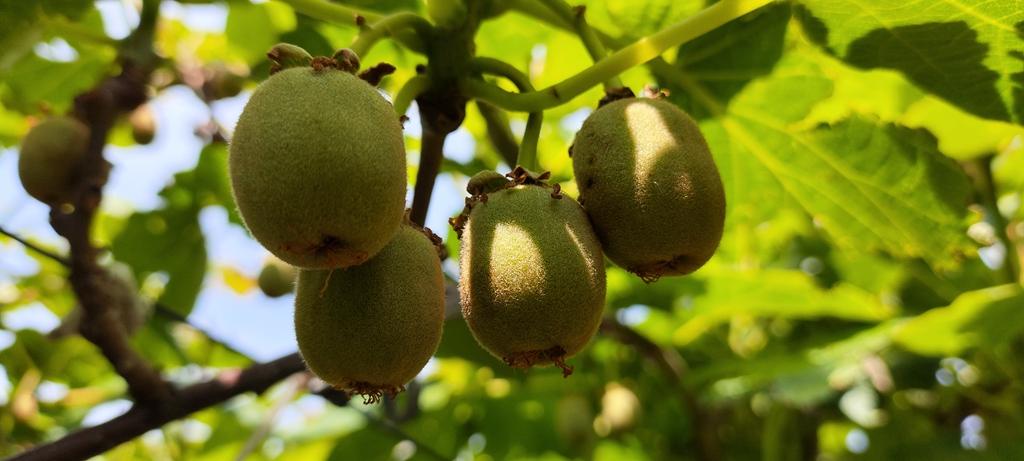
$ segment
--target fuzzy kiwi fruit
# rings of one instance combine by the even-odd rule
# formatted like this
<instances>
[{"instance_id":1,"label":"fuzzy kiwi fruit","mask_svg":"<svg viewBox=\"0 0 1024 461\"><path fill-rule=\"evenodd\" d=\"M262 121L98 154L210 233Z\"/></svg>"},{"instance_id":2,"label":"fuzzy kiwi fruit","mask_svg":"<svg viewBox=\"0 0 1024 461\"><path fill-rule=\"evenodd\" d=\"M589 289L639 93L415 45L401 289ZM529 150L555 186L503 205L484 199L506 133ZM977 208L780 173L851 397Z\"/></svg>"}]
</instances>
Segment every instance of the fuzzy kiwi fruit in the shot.
<instances>
[{"instance_id":1,"label":"fuzzy kiwi fruit","mask_svg":"<svg viewBox=\"0 0 1024 461\"><path fill-rule=\"evenodd\" d=\"M426 232L404 224L391 241L374 258L359 266L334 270L300 270L297 283L295 306L295 328L299 350L309 369L332 387L363 396L371 403L383 395L396 393L420 371L438 347L442 333L444 312L444 283L437 249Z\"/></svg>"},{"instance_id":2,"label":"fuzzy kiwi fruit","mask_svg":"<svg viewBox=\"0 0 1024 461\"><path fill-rule=\"evenodd\" d=\"M24 188L34 198L50 205L59 205L70 200L70 196L77 169L87 151L90 134L89 129L86 125L74 118L63 116L46 119L32 128L22 141L18 163L19 177Z\"/></svg>"},{"instance_id":3,"label":"fuzzy kiwi fruit","mask_svg":"<svg viewBox=\"0 0 1024 461\"><path fill-rule=\"evenodd\" d=\"M579 352L598 330L603 310L606 285L601 248L582 208L573 200L544 185L510 183L499 190L475 194L461 217L454 222L461 239L461 269L460 296L462 312L474 337L489 352L513 367L526 368L531 366L557 364L567 376L572 370L563 361Z\"/></svg>"},{"instance_id":4,"label":"fuzzy kiwi fruit","mask_svg":"<svg viewBox=\"0 0 1024 461\"><path fill-rule=\"evenodd\" d=\"M706 142L693 119L673 104L659 99L625 98L603 105L587 118L575 138L571 151L573 167L582 202L607 255L616 264L648 280L665 275L681 275L691 273L707 262L716 250L722 235L725 216L725 197L720 177Z\"/></svg>"},{"instance_id":5,"label":"fuzzy kiwi fruit","mask_svg":"<svg viewBox=\"0 0 1024 461\"><path fill-rule=\"evenodd\" d=\"M263 267L257 279L257 284L261 291L267 296L273 298L280 297L292 292L297 274L294 267L276 258L271 258Z\"/></svg>"},{"instance_id":6,"label":"fuzzy kiwi fruit","mask_svg":"<svg viewBox=\"0 0 1024 461\"><path fill-rule=\"evenodd\" d=\"M135 109L129 117L129 122L133 139L138 144L144 145L151 143L155 137L156 131L156 121L154 113L149 105L145 104Z\"/></svg>"},{"instance_id":7,"label":"fuzzy kiwi fruit","mask_svg":"<svg viewBox=\"0 0 1024 461\"><path fill-rule=\"evenodd\" d=\"M349 73L330 66L284 68L269 77L255 91L241 114L230 146L229 167L232 188L242 219L254 237L274 255L294 266L312 269L341 268L362 264L383 248L394 235L402 220L406 188L406 164L402 127L390 104L369 84Z\"/></svg>"}]
</instances>

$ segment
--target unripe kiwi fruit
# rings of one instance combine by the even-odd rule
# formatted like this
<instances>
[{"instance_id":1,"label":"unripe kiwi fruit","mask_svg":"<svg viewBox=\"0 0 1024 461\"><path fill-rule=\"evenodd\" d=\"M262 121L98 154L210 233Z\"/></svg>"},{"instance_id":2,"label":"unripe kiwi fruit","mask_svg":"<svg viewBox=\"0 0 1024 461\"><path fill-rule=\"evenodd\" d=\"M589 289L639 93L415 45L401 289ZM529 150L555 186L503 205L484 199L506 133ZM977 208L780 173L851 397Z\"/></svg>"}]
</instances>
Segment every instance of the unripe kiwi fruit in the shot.
<instances>
[{"instance_id":1,"label":"unripe kiwi fruit","mask_svg":"<svg viewBox=\"0 0 1024 461\"><path fill-rule=\"evenodd\" d=\"M230 147L229 166L232 188L241 216L253 236L272 253L284 261L301 268L343 268L363 263L383 248L396 232L403 216L406 185L406 165L402 127L390 104L370 85L349 73L330 67L291 67L275 73L257 88L241 114Z\"/></svg>"},{"instance_id":2,"label":"unripe kiwi fruit","mask_svg":"<svg viewBox=\"0 0 1024 461\"><path fill-rule=\"evenodd\" d=\"M490 353L517 368L554 364L561 366L566 375L572 371L563 361L582 350L598 329L603 311L606 285L602 251L584 212L577 202L542 185L525 185L519 184L474 197L464 213L466 219L461 225L461 269L460 296L462 312L474 337Z\"/></svg>"},{"instance_id":3,"label":"unripe kiwi fruit","mask_svg":"<svg viewBox=\"0 0 1024 461\"><path fill-rule=\"evenodd\" d=\"M681 275L693 272L709 260L720 242L725 218L725 197L722 182L706 142L693 119L673 104L657 99L626 98L604 105L588 117L577 134L571 150L574 171L582 202L607 255L616 264L649 280L665 275Z\"/></svg>"},{"instance_id":4,"label":"unripe kiwi fruit","mask_svg":"<svg viewBox=\"0 0 1024 461\"><path fill-rule=\"evenodd\" d=\"M271 258L262 268L257 280L257 284L260 289L266 296L274 298L279 297L292 292L294 288L295 280L297 273L294 267L276 258Z\"/></svg>"},{"instance_id":5,"label":"unripe kiwi fruit","mask_svg":"<svg viewBox=\"0 0 1024 461\"><path fill-rule=\"evenodd\" d=\"M299 350L309 369L327 383L338 389L362 395L372 403L383 395L396 393L421 370L438 347L442 333L444 312L444 283L437 249L423 231L404 224L383 250L364 264L346 269L328 270L300 270L297 283L295 306L295 329Z\"/></svg>"},{"instance_id":6,"label":"unripe kiwi fruit","mask_svg":"<svg viewBox=\"0 0 1024 461\"><path fill-rule=\"evenodd\" d=\"M129 118L133 140L138 144L149 144L155 138L156 128L156 122L154 114L150 106L146 104L135 109L131 114Z\"/></svg>"},{"instance_id":7,"label":"unripe kiwi fruit","mask_svg":"<svg viewBox=\"0 0 1024 461\"><path fill-rule=\"evenodd\" d=\"M61 204L69 201L76 171L87 151L90 134L89 129L86 125L74 118L63 116L46 119L32 128L22 141L18 163L19 178L26 191L33 197L52 206Z\"/></svg>"}]
</instances>

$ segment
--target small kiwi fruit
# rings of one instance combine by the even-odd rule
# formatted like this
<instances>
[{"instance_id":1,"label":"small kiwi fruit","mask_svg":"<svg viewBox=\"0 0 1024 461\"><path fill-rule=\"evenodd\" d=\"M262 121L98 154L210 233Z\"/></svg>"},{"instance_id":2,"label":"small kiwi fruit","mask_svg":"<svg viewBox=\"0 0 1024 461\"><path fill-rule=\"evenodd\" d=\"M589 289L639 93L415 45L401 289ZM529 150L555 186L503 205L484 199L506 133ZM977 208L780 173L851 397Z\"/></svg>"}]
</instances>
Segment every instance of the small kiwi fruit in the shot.
<instances>
[{"instance_id":1,"label":"small kiwi fruit","mask_svg":"<svg viewBox=\"0 0 1024 461\"><path fill-rule=\"evenodd\" d=\"M267 296L273 298L281 297L293 291L297 273L294 267L276 258L272 258L265 263L257 279L257 284L261 291Z\"/></svg>"},{"instance_id":2,"label":"small kiwi fruit","mask_svg":"<svg viewBox=\"0 0 1024 461\"><path fill-rule=\"evenodd\" d=\"M716 250L722 235L725 216L725 197L722 182L706 142L694 119L666 100L630 97L609 103L599 108L586 119L576 136L571 151L573 167L582 202L606 253L613 262L649 281L664 275L684 275L692 272L707 262Z\"/></svg>"},{"instance_id":3,"label":"small kiwi fruit","mask_svg":"<svg viewBox=\"0 0 1024 461\"><path fill-rule=\"evenodd\" d=\"M273 74L257 88L241 114L229 150L229 167L232 189L242 218L255 239L276 256L294 266L312 269L343 268L363 263L383 248L399 228L404 210L407 172L402 127L391 106L374 87L350 73L331 66L332 58L317 58L313 66L287 67Z\"/></svg>"},{"instance_id":4,"label":"small kiwi fruit","mask_svg":"<svg viewBox=\"0 0 1024 461\"><path fill-rule=\"evenodd\" d=\"M129 118L133 140L138 144L146 145L152 142L155 137L156 131L156 122L154 114L151 108L147 103L135 109L130 115Z\"/></svg>"},{"instance_id":5,"label":"small kiwi fruit","mask_svg":"<svg viewBox=\"0 0 1024 461\"><path fill-rule=\"evenodd\" d=\"M416 376L436 350L442 334L444 313L444 282L437 248L429 231L403 224L392 240L373 258L359 266L333 270L300 270L297 283L295 306L295 329L299 350L309 369L334 388L362 396L370 403L377 401L385 394L392 395L402 390L404 385Z\"/></svg>"},{"instance_id":6,"label":"small kiwi fruit","mask_svg":"<svg viewBox=\"0 0 1024 461\"><path fill-rule=\"evenodd\" d=\"M33 197L52 206L62 204L71 200L70 196L77 169L87 151L90 134L89 128L83 123L73 117L61 116L46 119L32 128L22 141L18 163L18 171L21 182L26 191Z\"/></svg>"},{"instance_id":7,"label":"small kiwi fruit","mask_svg":"<svg viewBox=\"0 0 1024 461\"><path fill-rule=\"evenodd\" d=\"M485 182L471 180L471 184L491 183L488 188L474 190L462 215L452 221L461 239L461 266L460 298L463 315L476 340L489 352L513 367L526 368L536 365L558 365L566 376L572 371L564 361L582 350L599 328L604 305L606 284L601 248L582 208L574 201L530 175L520 175L516 181L506 181L506 186L496 187L492 178Z\"/></svg>"}]
</instances>

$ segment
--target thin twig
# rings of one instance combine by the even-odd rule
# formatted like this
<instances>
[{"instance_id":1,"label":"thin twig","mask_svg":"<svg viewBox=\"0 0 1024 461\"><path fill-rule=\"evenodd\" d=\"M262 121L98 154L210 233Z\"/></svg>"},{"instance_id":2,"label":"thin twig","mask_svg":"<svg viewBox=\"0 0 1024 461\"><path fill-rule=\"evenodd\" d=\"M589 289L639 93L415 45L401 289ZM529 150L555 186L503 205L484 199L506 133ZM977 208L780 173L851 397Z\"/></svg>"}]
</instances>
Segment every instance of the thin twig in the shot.
<instances>
[{"instance_id":1,"label":"thin twig","mask_svg":"<svg viewBox=\"0 0 1024 461\"><path fill-rule=\"evenodd\" d=\"M421 226L425 223L426 217L437 175L440 171L443 155L443 146L448 133L439 131L434 128L428 123L422 123L421 152L414 191L413 202L410 217L411 221Z\"/></svg>"},{"instance_id":2,"label":"thin twig","mask_svg":"<svg viewBox=\"0 0 1024 461\"><path fill-rule=\"evenodd\" d=\"M101 454L150 430L160 427L169 422L221 403L231 398L248 392L261 393L278 382L306 368L298 353L293 353L270 362L253 365L243 370L224 371L213 379L181 389L159 405L149 405L137 404L125 414L98 425L79 430L53 442L35 447L8 460L14 461L85 460Z\"/></svg>"},{"instance_id":3,"label":"thin twig","mask_svg":"<svg viewBox=\"0 0 1024 461\"><path fill-rule=\"evenodd\" d=\"M0 228L0 234L3 234L19 243L28 249L57 262L65 266L70 266L70 261L66 258L32 243L26 239L1 227Z\"/></svg>"},{"instance_id":4,"label":"thin twig","mask_svg":"<svg viewBox=\"0 0 1024 461\"><path fill-rule=\"evenodd\" d=\"M271 408L264 414L264 418L257 430L253 432L235 458L236 461L244 461L266 438L270 433L273 427L273 422L284 407L292 401L297 393L304 387L310 378L309 373L304 373L295 376L291 379L286 390L277 399Z\"/></svg>"}]
</instances>

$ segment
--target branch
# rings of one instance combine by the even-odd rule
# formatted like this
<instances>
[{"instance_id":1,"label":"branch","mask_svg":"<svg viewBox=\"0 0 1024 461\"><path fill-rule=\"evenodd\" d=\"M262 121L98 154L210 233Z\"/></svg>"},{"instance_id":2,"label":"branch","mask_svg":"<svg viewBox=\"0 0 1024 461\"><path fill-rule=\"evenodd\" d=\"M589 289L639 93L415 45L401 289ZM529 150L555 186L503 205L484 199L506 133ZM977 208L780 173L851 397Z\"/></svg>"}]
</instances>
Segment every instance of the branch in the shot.
<instances>
[{"instance_id":1,"label":"branch","mask_svg":"<svg viewBox=\"0 0 1024 461\"><path fill-rule=\"evenodd\" d=\"M681 397L691 416L696 439L697 458L706 461L721 459L714 416L702 409L692 389L690 389L684 380L687 369L685 361L676 349L662 347L640 333L610 317L602 321L600 331L604 334L634 348L641 354L656 364L674 388L678 389Z\"/></svg>"},{"instance_id":2,"label":"branch","mask_svg":"<svg viewBox=\"0 0 1024 461\"><path fill-rule=\"evenodd\" d=\"M117 283L97 262L98 249L91 243L90 232L95 214L99 207L110 166L102 154L108 135L119 115L132 111L147 100L146 84L155 61L150 43L146 42L147 56L140 52L142 39L151 36L160 0L148 0L143 3L140 26L125 42L121 74L104 80L91 90L75 97L73 114L89 127L90 136L85 157L78 167L76 182L72 187L71 204L51 209L50 217L51 225L57 233L68 240L70 248L69 281L83 311L81 335L97 346L127 384L129 393L136 402L156 403L169 397L170 388L157 371L133 349L115 306L117 299L110 291L111 284Z\"/></svg>"},{"instance_id":3,"label":"branch","mask_svg":"<svg viewBox=\"0 0 1024 461\"><path fill-rule=\"evenodd\" d=\"M0 228L0 234L3 234L19 243L28 249L57 262L65 266L70 266L70 261L66 258L32 243L25 239L1 227Z\"/></svg>"},{"instance_id":4,"label":"branch","mask_svg":"<svg viewBox=\"0 0 1024 461\"><path fill-rule=\"evenodd\" d=\"M421 226L424 225L432 193L443 156L443 148L448 132L439 131L426 121L421 107L421 123L422 129L420 158L414 190L413 202L410 217L411 221Z\"/></svg>"},{"instance_id":5,"label":"branch","mask_svg":"<svg viewBox=\"0 0 1024 461\"><path fill-rule=\"evenodd\" d=\"M520 144L516 160L510 167L521 166L532 171L539 171L539 166L537 152L537 146L540 133L543 123L543 110L529 112L526 128ZM506 62L497 59L481 57L471 60L474 70L479 72L501 76L508 79L518 88L521 93L532 92L534 88L527 75Z\"/></svg>"},{"instance_id":6,"label":"branch","mask_svg":"<svg viewBox=\"0 0 1024 461\"><path fill-rule=\"evenodd\" d=\"M159 405L136 405L125 414L99 425L79 430L51 443L39 446L13 457L9 461L84 460L102 453L164 424L226 401L233 397L249 392L260 394L274 384L298 372L306 370L299 353L293 353L270 362L254 365L242 370L223 371L213 379L181 389Z\"/></svg>"}]
</instances>

